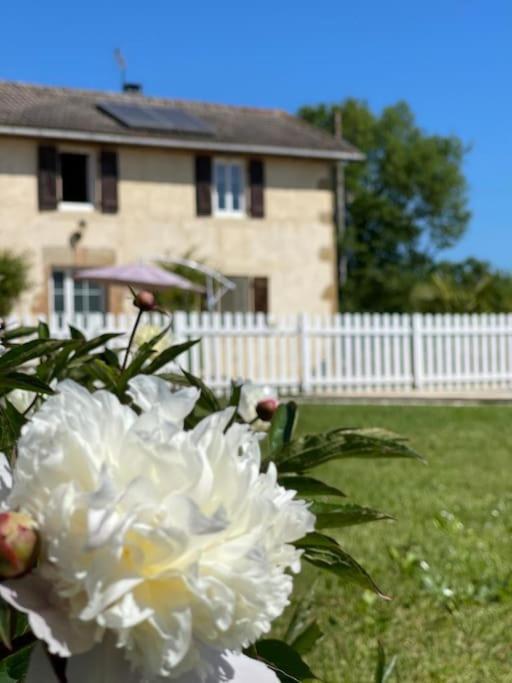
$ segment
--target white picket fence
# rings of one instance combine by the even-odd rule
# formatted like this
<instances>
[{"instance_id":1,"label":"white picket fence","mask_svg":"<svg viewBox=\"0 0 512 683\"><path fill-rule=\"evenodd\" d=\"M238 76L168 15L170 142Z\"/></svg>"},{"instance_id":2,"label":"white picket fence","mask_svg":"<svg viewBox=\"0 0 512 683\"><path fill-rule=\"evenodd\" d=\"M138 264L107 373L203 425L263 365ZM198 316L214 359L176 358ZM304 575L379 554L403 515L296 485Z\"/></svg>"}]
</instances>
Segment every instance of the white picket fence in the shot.
<instances>
[{"instance_id":1,"label":"white picket fence","mask_svg":"<svg viewBox=\"0 0 512 683\"><path fill-rule=\"evenodd\" d=\"M329 394L355 392L512 388L512 314L452 315L345 314L332 316L298 315L281 317L261 314L177 313L172 317L173 335L176 342L201 337L203 341L178 360L183 366L219 391L227 390L233 378L249 379L259 384L270 384L285 393ZM48 321L52 334L66 337L68 321L90 336L107 331L129 332L135 319L130 315L108 315L77 316L71 321L53 315ZM158 314L151 314L146 321L160 326L167 320ZM18 322L29 325L34 320L24 319Z\"/></svg>"}]
</instances>

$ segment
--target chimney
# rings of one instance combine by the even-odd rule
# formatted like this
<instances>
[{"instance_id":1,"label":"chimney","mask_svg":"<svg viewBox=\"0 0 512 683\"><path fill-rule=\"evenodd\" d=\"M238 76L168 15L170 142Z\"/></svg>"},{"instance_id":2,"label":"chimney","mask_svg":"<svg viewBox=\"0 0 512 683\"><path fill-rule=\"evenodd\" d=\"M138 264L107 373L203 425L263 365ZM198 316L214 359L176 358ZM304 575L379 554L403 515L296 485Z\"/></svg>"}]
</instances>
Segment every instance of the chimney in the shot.
<instances>
[{"instance_id":1,"label":"chimney","mask_svg":"<svg viewBox=\"0 0 512 683\"><path fill-rule=\"evenodd\" d=\"M142 84L138 83L123 82L123 92L125 93L138 94L142 94L143 90Z\"/></svg>"}]
</instances>

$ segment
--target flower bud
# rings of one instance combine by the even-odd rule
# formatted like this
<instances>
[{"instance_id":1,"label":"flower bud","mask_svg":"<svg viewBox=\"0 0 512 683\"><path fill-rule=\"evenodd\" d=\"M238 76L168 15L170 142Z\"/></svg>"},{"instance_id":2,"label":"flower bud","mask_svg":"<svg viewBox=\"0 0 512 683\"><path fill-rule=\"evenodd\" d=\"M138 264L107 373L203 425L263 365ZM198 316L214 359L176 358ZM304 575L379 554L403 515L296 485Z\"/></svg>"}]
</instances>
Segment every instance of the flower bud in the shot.
<instances>
[{"instance_id":1,"label":"flower bud","mask_svg":"<svg viewBox=\"0 0 512 683\"><path fill-rule=\"evenodd\" d=\"M151 291L143 290L135 296L133 301L134 305L142 311L148 312L154 310L156 307L156 300L155 296Z\"/></svg>"},{"instance_id":2,"label":"flower bud","mask_svg":"<svg viewBox=\"0 0 512 683\"><path fill-rule=\"evenodd\" d=\"M38 552L38 535L34 528L34 522L27 514L15 512L2 512L0 516L0 579L14 578L23 575L35 566Z\"/></svg>"},{"instance_id":3,"label":"flower bud","mask_svg":"<svg viewBox=\"0 0 512 683\"><path fill-rule=\"evenodd\" d=\"M267 398L258 402L256 406L256 411L257 415L262 421L266 422L270 422L279 405L279 401L275 398Z\"/></svg>"}]
</instances>

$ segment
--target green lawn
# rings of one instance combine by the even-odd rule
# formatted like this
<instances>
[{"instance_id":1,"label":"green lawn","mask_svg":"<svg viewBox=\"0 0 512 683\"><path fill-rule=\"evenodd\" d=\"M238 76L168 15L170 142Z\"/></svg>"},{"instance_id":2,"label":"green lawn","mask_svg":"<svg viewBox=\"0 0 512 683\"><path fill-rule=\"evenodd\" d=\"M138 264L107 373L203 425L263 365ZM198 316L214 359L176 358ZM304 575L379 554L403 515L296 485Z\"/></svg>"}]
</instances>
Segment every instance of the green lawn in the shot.
<instances>
[{"instance_id":1,"label":"green lawn","mask_svg":"<svg viewBox=\"0 0 512 683\"><path fill-rule=\"evenodd\" d=\"M397 672L389 682L494 683L512 681L512 407L443 407L317 406L302 407L300 430L315 431L337 426L382 426L410 437L413 446L428 458L428 465L410 461L342 461L320 468L319 474L346 492L351 500L395 514L397 522L380 522L351 528L335 534L345 548L366 567L383 591L394 596L392 602L385 602L354 587L340 584L337 579L323 574L312 589L312 572L306 570L297 582L296 599L302 599L314 590L317 615L326 636L309 660L316 673L328 683L364 683L373 681L377 638L383 642L388 655L398 654Z\"/></svg>"}]
</instances>

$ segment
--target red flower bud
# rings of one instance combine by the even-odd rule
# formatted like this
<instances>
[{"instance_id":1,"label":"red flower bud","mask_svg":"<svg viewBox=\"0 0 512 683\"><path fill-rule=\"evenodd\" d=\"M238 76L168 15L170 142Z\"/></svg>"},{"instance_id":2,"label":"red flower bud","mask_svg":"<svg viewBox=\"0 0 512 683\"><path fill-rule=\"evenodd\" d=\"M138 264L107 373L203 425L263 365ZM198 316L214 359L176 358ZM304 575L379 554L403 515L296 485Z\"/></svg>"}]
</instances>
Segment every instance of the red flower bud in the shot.
<instances>
[{"instance_id":1,"label":"red flower bud","mask_svg":"<svg viewBox=\"0 0 512 683\"><path fill-rule=\"evenodd\" d=\"M156 307L156 299L154 294L149 291L143 290L136 295L133 301L134 305L142 311L153 311Z\"/></svg>"},{"instance_id":2,"label":"red flower bud","mask_svg":"<svg viewBox=\"0 0 512 683\"><path fill-rule=\"evenodd\" d=\"M257 415L261 420L266 422L270 422L279 405L279 401L275 398L267 398L258 402L256 406L256 411Z\"/></svg>"},{"instance_id":3,"label":"red flower bud","mask_svg":"<svg viewBox=\"0 0 512 683\"><path fill-rule=\"evenodd\" d=\"M18 577L26 573L35 566L38 553L38 535L34 528L33 520L27 514L13 512L0 513L0 579L5 579Z\"/></svg>"}]
</instances>

